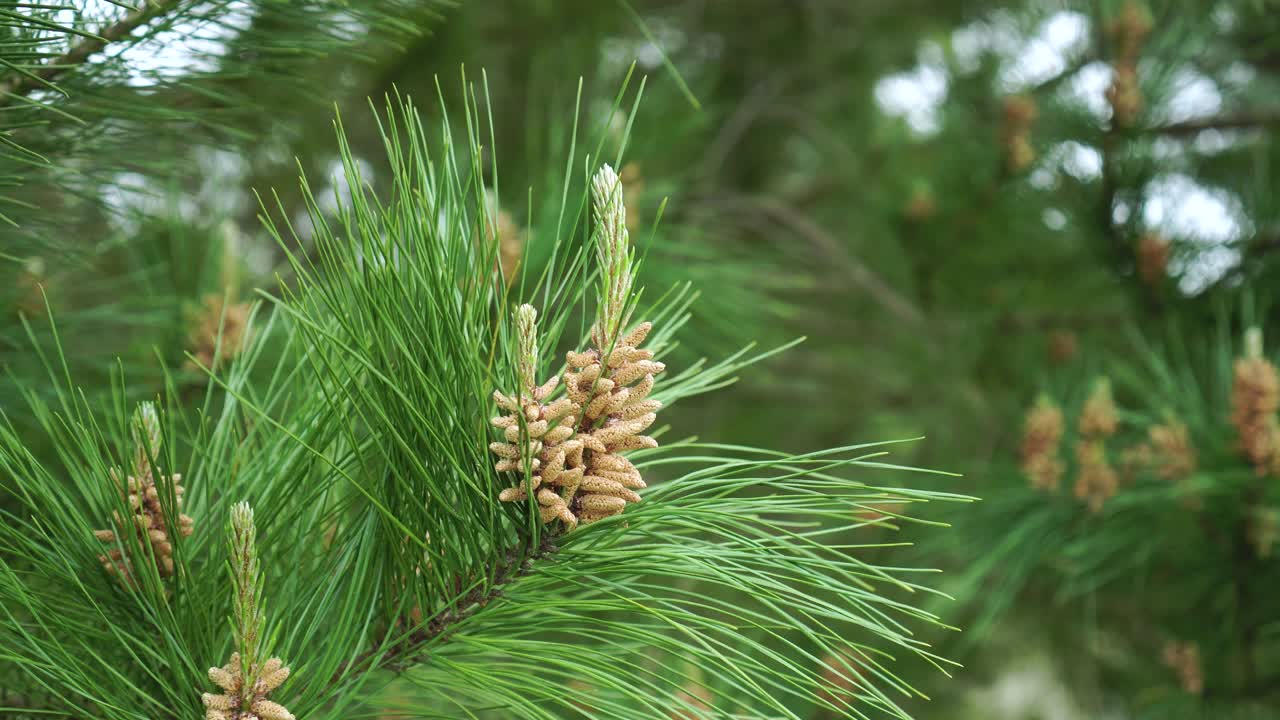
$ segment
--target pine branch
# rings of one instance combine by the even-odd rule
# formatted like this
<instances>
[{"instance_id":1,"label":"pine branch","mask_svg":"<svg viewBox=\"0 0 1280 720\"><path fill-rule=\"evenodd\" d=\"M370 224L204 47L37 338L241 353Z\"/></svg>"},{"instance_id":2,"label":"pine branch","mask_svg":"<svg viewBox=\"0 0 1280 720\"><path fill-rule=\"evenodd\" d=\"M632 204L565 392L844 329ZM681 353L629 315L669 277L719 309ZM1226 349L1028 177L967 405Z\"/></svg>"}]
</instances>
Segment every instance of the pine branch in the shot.
<instances>
[{"instance_id":1,"label":"pine branch","mask_svg":"<svg viewBox=\"0 0 1280 720\"><path fill-rule=\"evenodd\" d=\"M0 82L0 95L6 98L0 102L0 108L12 104L15 98L24 96L36 89L53 89L65 95L65 91L57 87L56 80L64 74L88 61L91 57L107 48L110 44L126 38L139 27L162 15L179 4L180 0L144 0L144 6L132 11L116 22L104 28L98 33L82 41L63 54L49 61L41 68L29 73L14 73Z\"/></svg>"},{"instance_id":2,"label":"pine branch","mask_svg":"<svg viewBox=\"0 0 1280 720\"><path fill-rule=\"evenodd\" d=\"M573 531L545 525L538 504L499 501L516 478L489 457L494 388L511 388L559 363L534 348L613 344L607 363L619 380L635 364L634 329L614 343L632 308L654 324L646 347L663 353L689 316L693 293L683 289L638 309L620 208L602 227L617 245L597 258L591 243L590 192L571 159L543 214L566 221L552 241L562 243L529 295L546 299L536 331L529 311L523 339L504 321L510 299L484 233L483 132L474 94L468 94L466 137L454 138L448 121L432 139L413 105L390 101L380 123L391 187L373 189L339 124L338 142L350 195L326 211L302 182L313 233L306 243L264 218L297 278L270 301L274 311L246 350L212 381L224 391L166 446L165 467L188 478L185 509L198 519L218 516L240 497L260 509L249 523L248 505L233 511L230 554L238 594L228 596L219 543L206 532L173 543L174 573L162 578L148 570L141 592L128 592L102 573L85 573L99 548L90 528L126 500L108 494L112 455L133 451L127 419L101 423L56 354L47 364L56 389L56 410L33 396L32 412L57 447L57 467L35 459L15 432L0 422L0 484L19 504L0 534L0 641L17 671L50 689L69 712L98 708L107 720L188 716L201 700L215 717L239 716L247 704L260 717L350 717L368 697L374 675L390 670L430 692L420 710L452 709L550 720L589 700L607 718L642 720L711 707L713 686L723 709L794 717L793 705L908 718L900 696L918 694L896 673L903 654L943 670L948 665L916 631L948 626L916 604L920 595L935 594L912 569L868 563L861 550L884 545L848 533L863 525L885 526L908 517L898 511L861 523L859 512L885 504L967 500L955 495L868 486L848 474L905 469L879 461L881 446L849 446L800 455L691 441L621 448L631 419L600 409L596 453L629 451L630 470L654 479L642 498ZM745 349L715 364L694 365L661 385L663 405L722 386L754 358ZM594 339L567 335L587 304L601 310ZM271 627L262 620L259 577L271 577ZM207 675L223 692L202 694L191 680L228 656ZM600 465L590 484L598 491L621 464ZM276 692L287 671L277 650L300 670ZM597 286L601 262L611 283ZM231 634L221 620L242 617Z\"/></svg>"},{"instance_id":3,"label":"pine branch","mask_svg":"<svg viewBox=\"0 0 1280 720\"><path fill-rule=\"evenodd\" d=\"M32 240L13 254L47 254L51 236L77 236L76 224L104 208L105 193L85 191L122 171L137 173L144 193L169 187L173 168L190 167L189 155L210 147L236 153L282 119L280 112L303 116L309 104L335 101L332 73L319 66L347 67L396 49L403 39L423 34L448 0L374 0L358 3L335 0L308 2L154 0L112 3L113 13L88 17L78 13L74 24L55 22L81 4L69 2L30 6L30 14L8 13L17 31L0 61L0 139L9 149L0 160L0 221L22 229ZM67 253L84 254L84 244L65 243ZM77 208L73 213L39 212L55 206ZM95 35L80 28L93 22L102 24ZM74 165L76 173L58 171Z\"/></svg>"},{"instance_id":4,"label":"pine branch","mask_svg":"<svg viewBox=\"0 0 1280 720\"><path fill-rule=\"evenodd\" d=\"M559 550L554 532L543 535L537 546L530 551L527 547L512 551L500 562L495 565L488 587L477 587L448 603L453 609L443 610L424 625L396 638L387 631L368 649L350 661L342 664L331 678L335 684L352 677L357 678L376 669L402 672L413 664L423 660L424 646L438 640L445 640L458 625L491 602L500 598L509 584L534 571L534 563L553 555ZM458 577L459 585L464 578Z\"/></svg>"}]
</instances>

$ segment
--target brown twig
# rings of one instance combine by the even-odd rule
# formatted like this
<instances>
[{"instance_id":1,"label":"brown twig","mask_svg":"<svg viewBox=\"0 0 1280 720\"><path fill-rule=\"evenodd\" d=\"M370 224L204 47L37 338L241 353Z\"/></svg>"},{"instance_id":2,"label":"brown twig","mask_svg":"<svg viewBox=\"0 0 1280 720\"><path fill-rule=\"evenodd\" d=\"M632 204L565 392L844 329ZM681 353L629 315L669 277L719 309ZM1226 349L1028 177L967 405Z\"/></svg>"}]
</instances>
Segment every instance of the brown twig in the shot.
<instances>
[{"instance_id":1,"label":"brown twig","mask_svg":"<svg viewBox=\"0 0 1280 720\"><path fill-rule=\"evenodd\" d=\"M764 110L775 101L790 82L790 77L779 74L767 80L758 83L723 124L713 140L704 151L701 166L703 177L713 177L719 175L723 165Z\"/></svg>"},{"instance_id":2,"label":"brown twig","mask_svg":"<svg viewBox=\"0 0 1280 720\"><path fill-rule=\"evenodd\" d=\"M1259 110L1186 121L1159 126L1146 127L1139 131L1145 134L1153 134L1179 136L1192 135L1208 130L1246 129L1280 124L1280 109Z\"/></svg>"},{"instance_id":3,"label":"brown twig","mask_svg":"<svg viewBox=\"0 0 1280 720\"><path fill-rule=\"evenodd\" d=\"M853 257L839 240L823 227L780 199L768 196L720 193L706 198L710 203L718 202L737 212L754 212L795 233L823 253L824 257L837 264L848 280L896 317L914 326L924 325L925 317L921 310L865 264Z\"/></svg>"},{"instance_id":4,"label":"brown twig","mask_svg":"<svg viewBox=\"0 0 1280 720\"><path fill-rule=\"evenodd\" d=\"M1057 74L1030 87L1023 91L1026 94L1038 96L1048 94L1076 76L1081 70L1097 59L1093 54L1082 54L1069 65Z\"/></svg>"}]
</instances>

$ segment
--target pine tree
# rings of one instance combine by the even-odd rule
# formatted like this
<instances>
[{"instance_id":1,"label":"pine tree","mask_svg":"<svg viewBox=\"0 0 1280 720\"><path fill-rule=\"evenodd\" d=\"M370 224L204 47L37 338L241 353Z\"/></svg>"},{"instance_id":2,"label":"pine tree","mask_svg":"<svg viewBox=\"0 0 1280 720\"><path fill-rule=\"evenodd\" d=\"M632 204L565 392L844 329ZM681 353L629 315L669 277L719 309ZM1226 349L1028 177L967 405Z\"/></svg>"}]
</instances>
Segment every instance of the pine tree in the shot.
<instances>
[{"instance_id":1,"label":"pine tree","mask_svg":"<svg viewBox=\"0 0 1280 720\"><path fill-rule=\"evenodd\" d=\"M1274 653L1265 588L1275 581L1272 559L1276 538L1274 477L1280 452L1280 377L1256 326L1237 339L1225 321L1207 347L1189 346L1173 331L1167 342L1139 347L1140 366L1119 355L1106 366L1119 383L1114 400L1107 379L1095 380L1084 394L1066 377L1058 401L1043 396L1027 417L1021 467L997 465L1005 489L962 528L976 542L990 541L997 548L971 579L984 586L984 624L1031 602L1090 630L1086 636L1059 649L1066 657L1080 657L1089 669L1074 680L1089 705L1133 717L1269 717L1275 678L1266 661ZM1051 485L1043 481L1043 468L1056 464L1072 482Z\"/></svg>"},{"instance_id":2,"label":"pine tree","mask_svg":"<svg viewBox=\"0 0 1280 720\"><path fill-rule=\"evenodd\" d=\"M1041 689L1037 698L1005 713L1092 717L1270 717L1266 659L1271 653L1251 592L1268 585L1269 562L1247 539L1269 505L1266 481L1246 478L1248 466L1264 464L1269 440L1265 360L1244 360L1245 388L1232 411L1233 362L1250 356L1243 339L1251 325L1272 333L1266 287L1274 262L1268 251L1273 202L1265 197L1274 123L1266 99L1276 78L1259 39L1274 19L1249 3L1120 2L1085 4L1014 3L948 32L946 42L925 40L915 66L945 73L948 99L936 106L937 127L905 138L902 158L946 146L901 192L904 234L934 258L916 266L932 274L945 299L925 312L941 321L950 316L970 336L951 355L980 361L961 377L973 385L991 459L973 459L980 509L961 518L955 563L968 569L946 591L966 599L965 637L949 651L965 663L975 684L1029 683ZM990 717L996 691L970 697L978 717ZM1057 52L1052 63L1018 63L1036 47ZM1045 700L1058 687L1066 690L1061 703ZM1044 666L1045 679L1033 677L1027 666ZM962 154L980 171L958 166Z\"/></svg>"},{"instance_id":3,"label":"pine tree","mask_svg":"<svg viewBox=\"0 0 1280 720\"><path fill-rule=\"evenodd\" d=\"M964 470L966 476L883 474L873 481L984 497L973 509L898 490L870 493L853 508L773 520L873 567L948 567L935 586L961 602L917 592L910 605L957 620L964 634L917 622L914 638L967 666L960 683L927 669L931 656L897 652L891 672L933 699L891 695L913 717L1264 716L1269 694L1268 557L1270 423L1265 365L1279 329L1266 311L1276 256L1271 178L1275 17L1265 3L1148 0L849 3L845 0L742 4L649 0L628 3L182 2L1 4L0 214L13 223L0 230L0 402L23 476L6 472L0 507L22 522L70 506L76 560L35 563L79 568L96 582L116 567L111 593L129 592L135 617L169 617L139 600L148 590L177 602L193 568L212 596L198 616L199 658L174 651L154 666L183 667L182 713L235 688L231 582L221 570L230 507L245 499L255 508L269 638L308 638L295 609L304 595L335 615L327 589L306 594L291 569L320 566L291 536L300 526L341 555L323 573L362 572L379 589L369 629L339 691L363 712L467 714L435 705L466 666L427 663L498 657L508 676L468 675L502 704L548 675L565 694L525 714L608 716L641 702L649 717L715 715L729 696L762 700L760 715L825 718L876 710L840 701L897 682L864 670L865 649L756 631L747 643L629 655L645 689L628 690L595 660L520 673L541 630L587 640L594 648L605 623L661 597L653 622L625 630L631 648L648 645L659 616L683 627L695 597L704 573L664 567L576 613L559 606L504 646L484 645L526 616L466 584L532 588L535 603L566 597L545 574L586 567L578 592L600 577L582 539L603 534L610 553L632 548L644 517L724 517L756 514L765 489L836 460L813 451L860 437L929 437L894 449L895 462ZM621 179L635 289L627 332L653 322L648 336L622 354L663 369L616 388L582 387L582 373L615 382L593 330L602 284L589 179L607 162ZM263 698L302 718L326 705L300 640L268 643L290 675ZM603 452L574 444L626 412L633 391L655 419L625 442L659 446ZM513 559L458 541L460 524L427 519L457 504L488 516ZM409 171L400 97L408 97L434 143L434 181ZM18 701L68 706L12 663L0 667L0 708ZM130 417L150 400L165 428L142 460ZM794 667L788 681L757 684L756 647ZM798 334L810 339L739 374L747 343L778 349ZM443 256L430 275L404 280L375 268ZM785 602L734 580L715 603ZM485 83L450 115L460 64ZM319 486L305 512L271 471ZM46 502L14 479L34 473L70 495ZM688 527L644 535L665 563ZM445 193L392 216L386 202L424 188ZM449 326L434 319L463 299L487 312ZM723 466L768 469L783 480L723 480ZM904 518L959 524L958 532L922 533ZM480 371L454 347L461 337L489 360ZM1006 708L1001 691L1019 685L1035 702ZM1237 409L1230 400L1237 359L1247 371ZM391 95L397 125L365 106ZM437 217L431 246L403 241ZM445 618L446 594L478 609ZM1260 362L1244 340L1253 326L1265 340ZM641 568L641 552L599 559ZM342 146L333 145L332 104L342 116ZM66 443L75 434L98 438L94 450ZM698 374L702 356L734 358ZM800 625L831 624L815 610ZM754 454L729 442L784 452Z\"/></svg>"},{"instance_id":4,"label":"pine tree","mask_svg":"<svg viewBox=\"0 0 1280 720\"><path fill-rule=\"evenodd\" d=\"M107 393L82 389L58 338L38 346L49 377L26 391L24 416L41 429L47 455L7 410L0 431L0 476L8 499L0 571L6 712L124 718L189 716L202 709L209 718L345 717L379 710L392 679L414 699L397 716L637 717L802 716L811 712L907 717L898 700L915 692L896 674L900 653L947 666L912 629L942 622L911 604L911 594L933 592L909 570L860 560L856 526L830 521L883 507L965 499L957 495L877 487L855 477L891 471L880 443L797 454L663 437L656 412L718 387L770 352L666 369L664 358L696 308L687 290L645 298L627 225L623 182L595 152L570 151L559 183L543 192L557 209L556 233L529 234L515 273L503 266L501 196L485 183L486 89L468 86L458 124L427 125L411 101L394 98L376 116L390 178L388 193L374 194L339 122L337 135L348 198L326 206L303 177L307 238L276 195L264 195L262 221L289 263L289 278L234 318L239 352L223 354L231 308L222 304L213 348L195 348L184 360L211 380L204 398L191 406L181 387L166 382L155 403L134 404L131 365L122 365Z\"/></svg>"}]
</instances>

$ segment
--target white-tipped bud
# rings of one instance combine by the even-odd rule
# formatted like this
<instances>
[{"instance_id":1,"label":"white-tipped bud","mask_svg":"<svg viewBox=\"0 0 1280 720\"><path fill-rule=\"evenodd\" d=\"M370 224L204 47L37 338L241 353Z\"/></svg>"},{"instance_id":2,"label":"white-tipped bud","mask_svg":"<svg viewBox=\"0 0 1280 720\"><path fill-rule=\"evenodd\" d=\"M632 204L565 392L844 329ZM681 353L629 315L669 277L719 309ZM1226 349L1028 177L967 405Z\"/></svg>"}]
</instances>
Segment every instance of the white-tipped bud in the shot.
<instances>
[{"instance_id":1,"label":"white-tipped bud","mask_svg":"<svg viewBox=\"0 0 1280 720\"><path fill-rule=\"evenodd\" d=\"M257 664L264 635L265 620L261 603L262 584L260 572L260 560L256 542L256 529L254 521L254 511L246 501L240 501L231 507L230 516L229 539L233 588L233 615L237 649L241 659L241 676L247 678L251 677Z\"/></svg>"},{"instance_id":2,"label":"white-tipped bud","mask_svg":"<svg viewBox=\"0 0 1280 720\"><path fill-rule=\"evenodd\" d=\"M592 181L592 192L593 204L596 220L599 224L607 226L617 220L621 220L625 231L625 207L621 179L609 164L603 164L595 174Z\"/></svg>"},{"instance_id":3,"label":"white-tipped bud","mask_svg":"<svg viewBox=\"0 0 1280 720\"><path fill-rule=\"evenodd\" d=\"M161 441L161 434L160 423L156 406L151 402L141 402L134 413L131 425L131 437L139 452L148 452L155 455L159 452Z\"/></svg>"},{"instance_id":4,"label":"white-tipped bud","mask_svg":"<svg viewBox=\"0 0 1280 720\"><path fill-rule=\"evenodd\" d=\"M1245 349L1245 357L1252 359L1257 359L1263 357L1264 352L1262 332L1260 328L1256 327L1251 327L1246 330L1244 339Z\"/></svg>"},{"instance_id":5,"label":"white-tipped bud","mask_svg":"<svg viewBox=\"0 0 1280 720\"><path fill-rule=\"evenodd\" d=\"M533 393L537 386L536 379L536 373L538 362L537 329L537 311L532 305L524 304L516 310L516 320L519 348L518 367L521 390L526 392Z\"/></svg>"},{"instance_id":6,"label":"white-tipped bud","mask_svg":"<svg viewBox=\"0 0 1280 720\"><path fill-rule=\"evenodd\" d=\"M626 223L626 212L621 181L614 169L606 164L598 170L592 181L593 208L596 227L597 257L600 265L602 281L595 337L602 350L613 344L625 322L625 312L631 293L632 278L631 251Z\"/></svg>"}]
</instances>

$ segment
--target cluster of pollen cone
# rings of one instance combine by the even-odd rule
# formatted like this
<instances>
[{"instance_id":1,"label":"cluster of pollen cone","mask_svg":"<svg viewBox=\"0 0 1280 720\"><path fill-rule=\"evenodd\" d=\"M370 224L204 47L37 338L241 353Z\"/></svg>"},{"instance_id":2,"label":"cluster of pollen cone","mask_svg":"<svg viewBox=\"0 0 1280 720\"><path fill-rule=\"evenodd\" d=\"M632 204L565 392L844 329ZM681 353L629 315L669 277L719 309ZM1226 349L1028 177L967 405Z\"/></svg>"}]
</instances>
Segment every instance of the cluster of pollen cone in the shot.
<instances>
[{"instance_id":1,"label":"cluster of pollen cone","mask_svg":"<svg viewBox=\"0 0 1280 720\"><path fill-rule=\"evenodd\" d=\"M1082 409L1076 433L1075 495L1096 511L1117 492L1121 482L1143 471L1166 481L1180 482L1192 476L1198 468L1197 451L1187 424L1168 411L1163 421L1146 427L1146 438L1121 452L1121 472L1112 467L1107 441L1115 436L1119 427L1119 416L1106 380L1099 380ZM1229 420L1237 449L1258 476L1280 476L1280 370L1264 355L1261 331L1253 327L1245 333L1245 352L1233 364ZM1041 397L1025 418L1020 454L1022 470L1034 488L1054 492L1067 468L1060 455L1065 423L1062 410L1047 397ZM1266 508L1258 508L1259 553L1265 557L1274 541L1272 513ZM1199 510L1199 501L1189 497L1188 506Z\"/></svg>"},{"instance_id":2,"label":"cluster of pollen cone","mask_svg":"<svg viewBox=\"0 0 1280 720\"><path fill-rule=\"evenodd\" d=\"M167 477L152 468L151 455L158 454L162 438L157 410L152 403L142 403L131 420L131 437L136 448L131 473L123 483L116 469L111 470L112 485L122 490L129 509L128 514L113 513L115 530L95 530L97 540L119 545L98 558L106 571L121 578L127 588L136 589L139 584L137 561L117 541L133 532L154 562L161 578L175 575L171 531L186 537L193 533L193 519L176 511L181 508L183 492L178 473ZM241 652L234 652L228 665L209 669L209 677L223 692L202 694L207 720L294 720L294 716L282 706L268 699L268 695L288 678L290 671L278 657L262 662L242 661ZM232 509L233 558L230 565L236 590L233 597L236 608L237 646L251 645L255 649L262 636L259 594L261 590L252 509L243 501ZM157 477L168 483L176 506L170 509L169 516L176 516L177 528L170 527L166 520L166 493L157 483ZM244 657L251 659L256 655L251 652Z\"/></svg>"},{"instance_id":3,"label":"cluster of pollen cone","mask_svg":"<svg viewBox=\"0 0 1280 720\"><path fill-rule=\"evenodd\" d=\"M594 349L569 353L564 377L565 397L547 402L562 378L555 376L541 386L527 387L518 399L496 391L493 396L504 413L491 422L503 431L505 442L491 443L491 449L499 458L495 469L514 472L523 477L521 484L501 491L500 500L511 502L526 501L531 492L538 502L542 522L562 521L570 528L620 513L629 503L641 500L635 491L646 486L639 472L623 454L629 450L656 447L656 440L642 433L654 422L661 403L648 397L664 364L654 361L652 352L639 347L652 327L645 322L617 342L611 350ZM533 308L523 305L520 313L531 316Z\"/></svg>"},{"instance_id":4,"label":"cluster of pollen cone","mask_svg":"<svg viewBox=\"0 0 1280 720\"><path fill-rule=\"evenodd\" d=\"M1076 444L1077 474L1074 491L1077 498L1086 502L1093 512L1098 512L1106 501L1117 493L1119 486L1119 475L1110 462L1110 455L1106 446L1108 439L1115 435L1119 426L1119 419L1108 380L1101 379L1096 382L1081 412L1078 422L1078 435Z\"/></svg>"},{"instance_id":5,"label":"cluster of pollen cone","mask_svg":"<svg viewBox=\"0 0 1280 720\"><path fill-rule=\"evenodd\" d=\"M1257 475L1280 474L1280 423L1277 419L1277 412L1280 408L1280 374L1272 363L1263 354L1261 332L1252 328L1246 335L1246 353L1235 361L1233 374L1231 422L1237 433L1239 448L1254 467Z\"/></svg>"},{"instance_id":6,"label":"cluster of pollen cone","mask_svg":"<svg viewBox=\"0 0 1280 720\"><path fill-rule=\"evenodd\" d=\"M1076 497L1086 502L1094 512L1099 511L1104 503L1118 491L1120 476L1110 462L1106 441L1117 433L1119 420L1108 381L1101 379L1095 385L1079 417L1075 449L1076 463L1076 477L1073 488ZM1026 416L1020 453L1022 470L1035 489L1056 492L1067 467L1060 456L1060 447L1065 428L1065 419L1061 410L1048 396L1041 396Z\"/></svg>"},{"instance_id":7,"label":"cluster of pollen cone","mask_svg":"<svg viewBox=\"0 0 1280 720\"><path fill-rule=\"evenodd\" d=\"M111 469L112 485L120 488L129 508L128 516L117 511L113 513L114 530L97 530L94 534L99 541L113 544L128 533L135 533L144 547L148 544L160 577L170 577L174 572L172 533L175 529L168 526L161 500L161 491L147 451L158 452L161 439L158 420L153 405L144 402L136 415L134 438L138 446L133 463L133 473L122 482L118 471ZM119 575L127 586L136 587L138 580L131 561L121 547L114 547L98 557L108 574ZM171 484L177 508L181 508L184 489L180 483L182 475L174 474L167 477L159 474ZM177 532L185 538L193 533L193 519L184 514L176 513ZM144 435L148 441L145 445L140 441Z\"/></svg>"},{"instance_id":8,"label":"cluster of pollen cone","mask_svg":"<svg viewBox=\"0 0 1280 720\"><path fill-rule=\"evenodd\" d=\"M206 720L294 720L294 716L284 707L266 698L288 678L290 671L279 658L272 658L264 662L250 688L245 685L239 653L233 653L227 665L209 670L209 678L224 691L220 694L206 693L201 697L206 709Z\"/></svg>"},{"instance_id":9,"label":"cluster of pollen cone","mask_svg":"<svg viewBox=\"0 0 1280 720\"><path fill-rule=\"evenodd\" d=\"M567 354L565 372L538 386L535 376L538 365L536 310L527 304L516 310L520 391L512 396L496 390L494 397L502 413L491 421L503 434L503 441L489 445L498 459L496 470L517 474L519 483L500 492L500 500L510 502L536 500L543 523L562 522L569 529L623 512L628 503L641 501L636 491L646 486L639 472L624 453L658 445L654 439L643 434L654 422L661 404L650 397L657 375L665 369L649 349L641 348L653 325L643 322L626 332L633 274L621 181L607 164L594 176L592 189L601 276L598 316L591 331L591 348ZM565 395L551 399L562 382Z\"/></svg>"}]
</instances>

